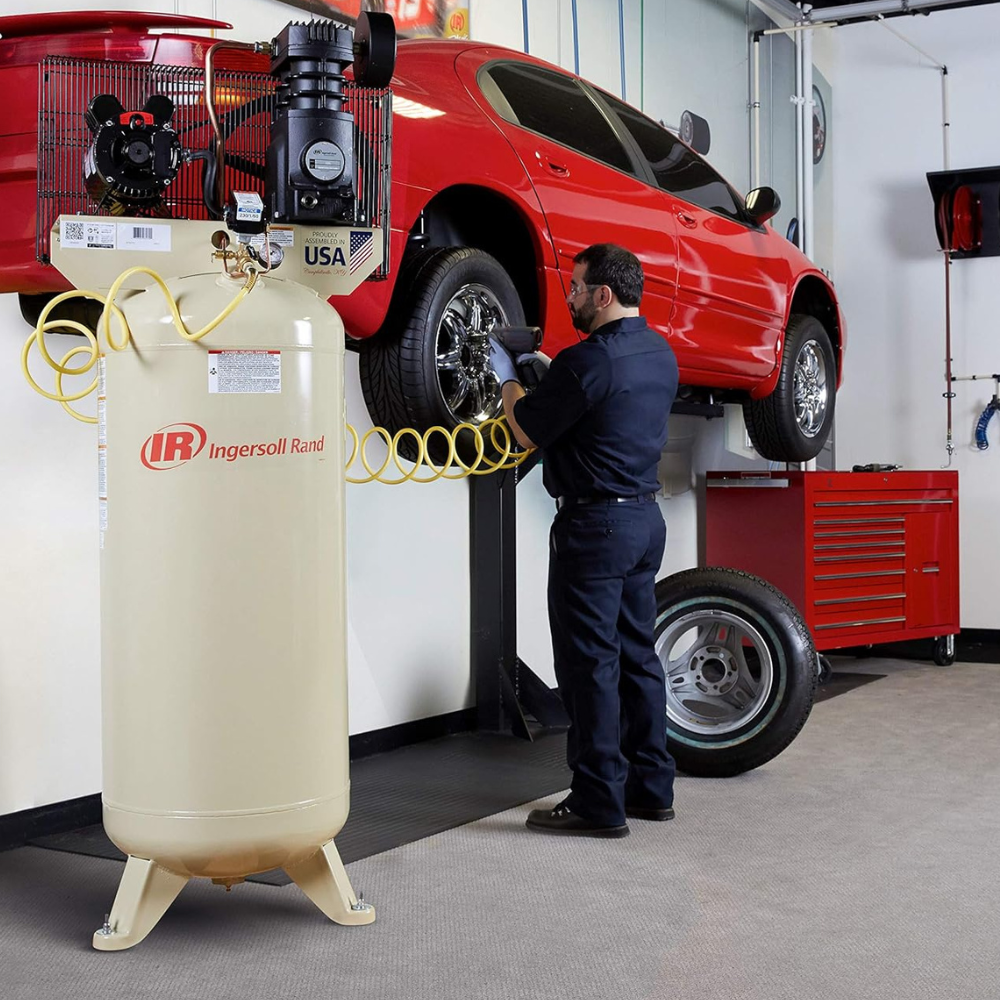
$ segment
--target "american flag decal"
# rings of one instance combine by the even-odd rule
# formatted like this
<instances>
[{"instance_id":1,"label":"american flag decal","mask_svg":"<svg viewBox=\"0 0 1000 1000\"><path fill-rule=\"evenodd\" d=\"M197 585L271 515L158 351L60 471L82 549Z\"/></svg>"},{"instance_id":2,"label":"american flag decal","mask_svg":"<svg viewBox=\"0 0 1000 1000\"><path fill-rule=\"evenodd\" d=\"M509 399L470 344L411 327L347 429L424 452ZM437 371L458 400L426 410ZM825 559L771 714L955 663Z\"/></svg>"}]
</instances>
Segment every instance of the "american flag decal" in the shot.
<instances>
[{"instance_id":1,"label":"american flag decal","mask_svg":"<svg viewBox=\"0 0 1000 1000\"><path fill-rule=\"evenodd\" d=\"M360 266L372 256L373 250L373 233L364 231L350 231L350 258L349 271L352 275Z\"/></svg>"}]
</instances>

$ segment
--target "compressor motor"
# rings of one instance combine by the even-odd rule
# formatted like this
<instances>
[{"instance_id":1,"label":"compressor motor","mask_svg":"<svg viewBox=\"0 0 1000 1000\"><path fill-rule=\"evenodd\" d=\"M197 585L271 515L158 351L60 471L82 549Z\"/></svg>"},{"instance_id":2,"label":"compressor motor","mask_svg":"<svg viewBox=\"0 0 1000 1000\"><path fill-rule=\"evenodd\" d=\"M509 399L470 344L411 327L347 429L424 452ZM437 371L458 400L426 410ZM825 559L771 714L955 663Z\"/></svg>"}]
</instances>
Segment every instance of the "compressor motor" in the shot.
<instances>
[{"instance_id":1,"label":"compressor motor","mask_svg":"<svg viewBox=\"0 0 1000 1000\"><path fill-rule=\"evenodd\" d=\"M168 97L157 93L148 98L141 110L127 111L115 95L99 94L90 101L84 118L94 138L84 159L84 179L87 192L98 205L118 215L135 208L157 209L161 206L164 191L175 178L181 165L182 151L181 141L170 125L175 106Z\"/></svg>"}]
</instances>

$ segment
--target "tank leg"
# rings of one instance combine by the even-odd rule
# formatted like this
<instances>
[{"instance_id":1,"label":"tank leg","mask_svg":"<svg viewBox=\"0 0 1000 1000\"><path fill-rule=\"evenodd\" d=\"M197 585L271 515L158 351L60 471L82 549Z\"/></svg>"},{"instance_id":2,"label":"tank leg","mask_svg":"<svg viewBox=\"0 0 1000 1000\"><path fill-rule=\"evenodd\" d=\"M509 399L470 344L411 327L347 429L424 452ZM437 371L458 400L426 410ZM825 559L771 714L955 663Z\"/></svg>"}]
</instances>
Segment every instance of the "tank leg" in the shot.
<instances>
[{"instance_id":1,"label":"tank leg","mask_svg":"<svg viewBox=\"0 0 1000 1000\"><path fill-rule=\"evenodd\" d=\"M127 949L139 943L148 935L189 880L188 876L178 875L159 866L153 861L129 856L110 915L104 927L94 933L93 948L104 951L115 951Z\"/></svg>"},{"instance_id":2,"label":"tank leg","mask_svg":"<svg viewBox=\"0 0 1000 1000\"><path fill-rule=\"evenodd\" d=\"M306 895L334 922L343 925L365 925L375 921L375 910L371 905L356 897L334 842L331 840L307 860L296 865L285 869L287 873Z\"/></svg>"}]
</instances>

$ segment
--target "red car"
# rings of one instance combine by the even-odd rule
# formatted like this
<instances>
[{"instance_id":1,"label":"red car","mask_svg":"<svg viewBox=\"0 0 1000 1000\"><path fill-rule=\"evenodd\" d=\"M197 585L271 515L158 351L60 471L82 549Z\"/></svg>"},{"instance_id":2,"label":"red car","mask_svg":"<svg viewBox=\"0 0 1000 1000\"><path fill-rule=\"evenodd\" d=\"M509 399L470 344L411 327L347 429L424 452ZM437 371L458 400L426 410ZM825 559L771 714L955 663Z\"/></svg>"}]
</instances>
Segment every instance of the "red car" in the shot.
<instances>
[{"instance_id":1,"label":"red car","mask_svg":"<svg viewBox=\"0 0 1000 1000\"><path fill-rule=\"evenodd\" d=\"M366 282L349 297L332 299L359 348L362 384L373 419L391 430L484 419L499 412L498 383L488 363L487 334L496 324L537 324L545 330L543 349L551 355L577 340L565 302L574 254L594 242L618 242L639 255L647 278L642 313L670 341L680 365L683 398L742 402L750 435L760 455L776 461L804 461L818 454L830 430L844 347L845 327L831 282L797 248L766 225L778 208L777 195L766 187L741 197L706 161L660 124L577 76L519 52L472 41L401 40L392 84L393 115L390 264L387 280ZM148 33L164 16L90 13L0 18L0 81L7 91L34 92L37 64L45 54L63 52L87 59L166 61L198 66L210 39ZM33 108L8 118L7 135L0 135L0 183L6 205L16 204L13 241L0 245L1 290L31 293L65 287L59 276L35 262ZM118 30L95 30L100 19L114 19Z\"/></svg>"}]
</instances>

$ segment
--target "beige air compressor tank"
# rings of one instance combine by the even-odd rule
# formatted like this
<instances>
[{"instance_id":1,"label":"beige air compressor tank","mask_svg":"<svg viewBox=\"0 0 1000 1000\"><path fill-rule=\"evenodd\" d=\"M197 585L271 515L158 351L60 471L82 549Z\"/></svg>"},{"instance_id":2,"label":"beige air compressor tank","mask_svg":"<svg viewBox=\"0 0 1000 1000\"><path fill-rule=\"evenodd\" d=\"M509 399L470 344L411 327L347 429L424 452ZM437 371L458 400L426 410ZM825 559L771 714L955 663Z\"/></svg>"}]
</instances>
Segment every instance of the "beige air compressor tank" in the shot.
<instances>
[{"instance_id":1,"label":"beige air compressor tank","mask_svg":"<svg viewBox=\"0 0 1000 1000\"><path fill-rule=\"evenodd\" d=\"M129 858L111 916L93 940L100 950L126 949L144 938L191 876L208 877L227 886L261 870L283 867L328 916L340 923L369 923L375 911L355 898L332 840L347 820L349 800L345 611L343 325L330 305L302 285L267 276L214 332L194 344L178 338L158 287L122 299L135 346L107 356L101 396L101 535L104 822L109 837ZM168 281L189 330L198 329L221 312L243 284L217 272Z\"/></svg>"}]
</instances>

